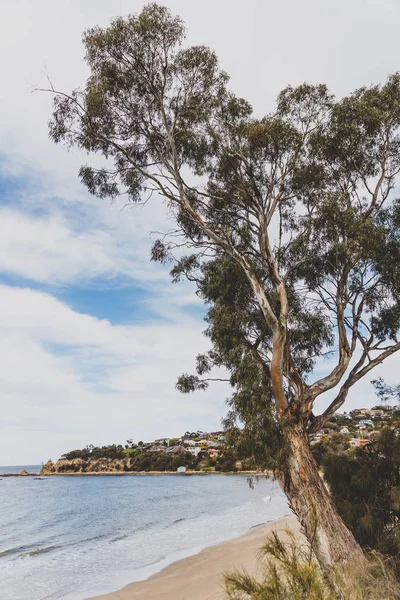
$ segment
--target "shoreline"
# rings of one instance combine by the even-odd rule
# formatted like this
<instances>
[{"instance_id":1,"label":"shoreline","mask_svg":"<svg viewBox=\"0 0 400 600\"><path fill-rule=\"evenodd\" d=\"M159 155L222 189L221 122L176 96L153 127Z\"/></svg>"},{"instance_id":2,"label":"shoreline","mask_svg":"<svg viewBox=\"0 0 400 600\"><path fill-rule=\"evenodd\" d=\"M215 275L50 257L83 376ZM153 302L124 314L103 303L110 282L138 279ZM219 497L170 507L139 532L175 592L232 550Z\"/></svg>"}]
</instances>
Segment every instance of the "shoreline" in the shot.
<instances>
[{"instance_id":1,"label":"shoreline","mask_svg":"<svg viewBox=\"0 0 400 600\"><path fill-rule=\"evenodd\" d=\"M265 477L265 476L270 477L274 475L269 471L259 472L261 471L214 471L206 472L189 470L185 472L169 471L107 471L85 472L70 472L40 473L12 473L0 474L0 478L13 477L35 477L39 476L47 478L48 477L59 476L63 477L68 476L140 476L166 475L171 476L197 476L220 475L241 475Z\"/></svg>"},{"instance_id":2,"label":"shoreline","mask_svg":"<svg viewBox=\"0 0 400 600\"><path fill-rule=\"evenodd\" d=\"M105 476L103 475L112 476L140 476L144 475L148 476L155 475L182 476L197 476L220 475L242 475L265 476L270 476L271 472L247 471L208 471L210 472L194 471L189 470L184 472L170 471L106 471L84 472L66 472L46 473L42 475L43 477L60 476ZM25 475L18 475L19 476L27 476Z\"/></svg>"},{"instance_id":3,"label":"shoreline","mask_svg":"<svg viewBox=\"0 0 400 600\"><path fill-rule=\"evenodd\" d=\"M237 570L247 570L253 574L257 574L257 554L264 541L266 536L275 531L284 535L285 529L290 528L299 541L303 539L298 521L294 515L289 515L276 520L254 526L241 536L207 547L199 552L172 562L146 579L130 583L121 589L99 595L86 597L87 600L150 600L223 600L225 596L223 590L223 572Z\"/></svg>"}]
</instances>

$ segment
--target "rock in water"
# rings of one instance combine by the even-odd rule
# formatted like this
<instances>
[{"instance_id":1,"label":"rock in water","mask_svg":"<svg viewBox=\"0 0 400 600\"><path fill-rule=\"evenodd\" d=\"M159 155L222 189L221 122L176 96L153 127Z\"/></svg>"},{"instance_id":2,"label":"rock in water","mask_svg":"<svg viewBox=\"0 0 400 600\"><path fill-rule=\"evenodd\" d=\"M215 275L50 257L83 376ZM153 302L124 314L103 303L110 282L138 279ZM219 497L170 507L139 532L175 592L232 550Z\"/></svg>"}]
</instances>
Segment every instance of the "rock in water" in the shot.
<instances>
[{"instance_id":1,"label":"rock in water","mask_svg":"<svg viewBox=\"0 0 400 600\"><path fill-rule=\"evenodd\" d=\"M27 476L30 474L25 470L23 470L20 472L20 476Z\"/></svg>"}]
</instances>

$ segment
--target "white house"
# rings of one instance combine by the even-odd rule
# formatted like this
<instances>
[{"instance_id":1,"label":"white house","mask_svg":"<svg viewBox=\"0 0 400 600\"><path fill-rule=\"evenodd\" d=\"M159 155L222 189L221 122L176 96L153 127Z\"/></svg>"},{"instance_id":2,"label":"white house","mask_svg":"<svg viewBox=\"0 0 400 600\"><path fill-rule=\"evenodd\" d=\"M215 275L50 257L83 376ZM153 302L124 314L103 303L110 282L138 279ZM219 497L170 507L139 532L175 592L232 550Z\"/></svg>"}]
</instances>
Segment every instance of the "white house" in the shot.
<instances>
[{"instance_id":1,"label":"white house","mask_svg":"<svg viewBox=\"0 0 400 600\"><path fill-rule=\"evenodd\" d=\"M197 457L200 452L201 452L201 448L199 447L190 447L185 449L186 451L191 453L193 456Z\"/></svg>"},{"instance_id":2,"label":"white house","mask_svg":"<svg viewBox=\"0 0 400 600\"><path fill-rule=\"evenodd\" d=\"M177 468L177 472L182 473L186 472L186 468L185 466L181 466Z\"/></svg>"},{"instance_id":3,"label":"white house","mask_svg":"<svg viewBox=\"0 0 400 600\"><path fill-rule=\"evenodd\" d=\"M213 447L217 447L221 445L221 443L216 441L206 440L208 439L203 439L198 442L197 441L197 445L202 446Z\"/></svg>"},{"instance_id":4,"label":"white house","mask_svg":"<svg viewBox=\"0 0 400 600\"><path fill-rule=\"evenodd\" d=\"M343 434L350 434L350 432L348 428L347 427L343 427L340 429L340 433Z\"/></svg>"},{"instance_id":5,"label":"white house","mask_svg":"<svg viewBox=\"0 0 400 600\"><path fill-rule=\"evenodd\" d=\"M192 439L185 439L184 438L183 443L190 446L195 446L196 444L196 442Z\"/></svg>"}]
</instances>

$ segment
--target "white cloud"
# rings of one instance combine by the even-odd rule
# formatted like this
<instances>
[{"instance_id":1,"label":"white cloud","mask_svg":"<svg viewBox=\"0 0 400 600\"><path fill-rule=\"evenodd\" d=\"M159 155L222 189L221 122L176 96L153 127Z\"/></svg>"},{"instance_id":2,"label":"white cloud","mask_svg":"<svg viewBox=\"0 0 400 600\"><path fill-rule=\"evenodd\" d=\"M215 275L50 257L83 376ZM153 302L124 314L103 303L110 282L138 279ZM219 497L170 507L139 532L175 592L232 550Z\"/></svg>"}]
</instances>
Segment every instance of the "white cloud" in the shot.
<instances>
[{"instance_id":1,"label":"white cloud","mask_svg":"<svg viewBox=\"0 0 400 600\"><path fill-rule=\"evenodd\" d=\"M113 248L110 232L95 229L78 233L74 232L63 218L52 215L36 217L27 214L22 211L5 208L0 210L0 220L2 224L2 235L0 239L0 268L2 272L15 274L35 281L53 284L58 284L72 281L79 277L96 277L102 275L116 275L118 271L118 266L113 255L106 251Z\"/></svg>"},{"instance_id":2,"label":"white cloud","mask_svg":"<svg viewBox=\"0 0 400 600\"><path fill-rule=\"evenodd\" d=\"M224 384L204 394L181 396L174 388L178 374L192 369L195 354L207 347L199 322L187 318L168 324L113 326L108 321L77 313L50 295L28 289L0 286L0 351L3 358L0 373L2 396L2 419L6 424L0 433L0 464L46 460L49 453L55 458L75 444L121 442L131 436L138 438L180 434L188 428L217 427L224 410L224 398L230 392ZM25 445L25 430L30 431L31 449ZM42 430L48 431L42 438Z\"/></svg>"}]
</instances>

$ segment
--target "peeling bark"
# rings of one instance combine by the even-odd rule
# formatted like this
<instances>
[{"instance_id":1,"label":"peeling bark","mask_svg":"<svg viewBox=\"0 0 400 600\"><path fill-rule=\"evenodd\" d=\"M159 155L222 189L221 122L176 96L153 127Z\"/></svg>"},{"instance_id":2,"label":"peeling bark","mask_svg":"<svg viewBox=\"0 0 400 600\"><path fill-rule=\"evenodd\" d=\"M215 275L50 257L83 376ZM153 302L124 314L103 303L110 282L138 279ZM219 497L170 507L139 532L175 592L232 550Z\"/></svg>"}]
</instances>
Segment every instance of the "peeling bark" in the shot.
<instances>
[{"instance_id":1,"label":"peeling bark","mask_svg":"<svg viewBox=\"0 0 400 600\"><path fill-rule=\"evenodd\" d=\"M283 490L287 497L291 508L298 518L322 568L330 569L336 565L357 558L363 561L363 551L337 512L330 495L319 473L317 465L311 451L307 435L301 427L294 425L285 427L285 440L289 447L289 458L286 468L281 471L279 477Z\"/></svg>"}]
</instances>

